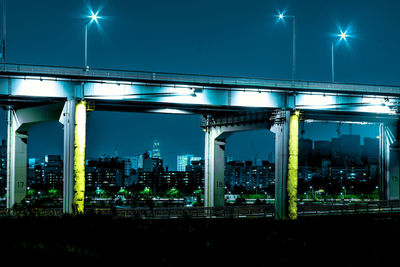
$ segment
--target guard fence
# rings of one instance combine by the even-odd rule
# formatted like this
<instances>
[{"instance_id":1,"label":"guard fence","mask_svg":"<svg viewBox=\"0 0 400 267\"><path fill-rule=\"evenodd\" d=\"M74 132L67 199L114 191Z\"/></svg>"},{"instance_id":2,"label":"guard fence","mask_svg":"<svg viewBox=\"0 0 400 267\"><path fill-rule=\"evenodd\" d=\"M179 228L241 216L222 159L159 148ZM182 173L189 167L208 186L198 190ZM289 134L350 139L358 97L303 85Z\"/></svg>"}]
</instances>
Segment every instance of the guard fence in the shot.
<instances>
[{"instance_id":1,"label":"guard fence","mask_svg":"<svg viewBox=\"0 0 400 267\"><path fill-rule=\"evenodd\" d=\"M137 207L133 208L129 207L121 207L85 208L85 215L107 216L140 219L156 219L203 218L261 218L274 217L274 204L268 204L264 205L229 206L209 208L201 207L163 207L151 208ZM366 202L325 202L303 203L298 203L298 216L314 216L333 215L393 213L400 212L400 201L370 201ZM9 216L63 216L62 208L30 208L10 210L4 208L0 210L0 217Z\"/></svg>"}]
</instances>

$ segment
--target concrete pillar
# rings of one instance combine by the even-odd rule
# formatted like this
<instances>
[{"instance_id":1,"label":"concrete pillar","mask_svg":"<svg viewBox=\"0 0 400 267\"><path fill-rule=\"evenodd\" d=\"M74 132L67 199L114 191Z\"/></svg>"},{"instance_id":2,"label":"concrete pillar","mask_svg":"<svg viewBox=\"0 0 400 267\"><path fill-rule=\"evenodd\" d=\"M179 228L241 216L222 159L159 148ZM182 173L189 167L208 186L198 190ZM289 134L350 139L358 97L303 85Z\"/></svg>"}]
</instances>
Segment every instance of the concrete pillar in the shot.
<instances>
[{"instance_id":1,"label":"concrete pillar","mask_svg":"<svg viewBox=\"0 0 400 267\"><path fill-rule=\"evenodd\" d=\"M225 183L224 185L225 171L225 151L226 139L231 133L221 134L223 133L220 127L217 128L211 127L206 130L205 139L205 178L204 207L224 207L224 191Z\"/></svg>"},{"instance_id":2,"label":"concrete pillar","mask_svg":"<svg viewBox=\"0 0 400 267\"><path fill-rule=\"evenodd\" d=\"M397 137L397 127L393 125L386 125L381 122L380 127L379 154L380 185L380 196L382 200L400 200L400 184L399 180L400 174L400 144Z\"/></svg>"},{"instance_id":3,"label":"concrete pillar","mask_svg":"<svg viewBox=\"0 0 400 267\"><path fill-rule=\"evenodd\" d=\"M235 132L255 130L265 130L270 129L269 114L262 114L260 115L254 115L234 117L220 118L207 117L207 121L205 129L205 191L204 189L205 200L204 207L224 207L225 171L225 152L226 140Z\"/></svg>"},{"instance_id":4,"label":"concrete pillar","mask_svg":"<svg viewBox=\"0 0 400 267\"><path fill-rule=\"evenodd\" d=\"M299 111L281 110L276 114L275 123L271 129L271 131L275 133L275 219L297 219L297 196L298 174L298 137L299 115Z\"/></svg>"},{"instance_id":5,"label":"concrete pillar","mask_svg":"<svg viewBox=\"0 0 400 267\"><path fill-rule=\"evenodd\" d=\"M53 104L21 109L13 109L11 108L7 110L7 173L7 208L12 208L14 204L22 201L26 197L27 177L27 140L29 128L38 123L57 120L62 108L62 104L58 103Z\"/></svg>"},{"instance_id":6,"label":"concrete pillar","mask_svg":"<svg viewBox=\"0 0 400 267\"><path fill-rule=\"evenodd\" d=\"M74 181L74 140L75 118L75 112L76 100L70 100L66 101L59 121L63 124L64 128L63 153L63 213L71 214L73 213Z\"/></svg>"},{"instance_id":7,"label":"concrete pillar","mask_svg":"<svg viewBox=\"0 0 400 267\"><path fill-rule=\"evenodd\" d=\"M27 177L27 134L17 132L18 127L17 116L15 111L10 108L7 112L7 124L8 122L7 138L7 208L11 209L15 203L19 203L26 197Z\"/></svg>"},{"instance_id":8,"label":"concrete pillar","mask_svg":"<svg viewBox=\"0 0 400 267\"><path fill-rule=\"evenodd\" d=\"M295 111L290 115L289 134L289 148L288 171L287 191L288 197L288 219L297 219L297 199L298 177L298 139L299 117L299 111Z\"/></svg>"},{"instance_id":9,"label":"concrete pillar","mask_svg":"<svg viewBox=\"0 0 400 267\"><path fill-rule=\"evenodd\" d=\"M389 163L389 172L388 199L391 200L400 200L400 185L399 181L400 173L400 165L399 167L400 159L400 143L397 141L390 146Z\"/></svg>"},{"instance_id":10,"label":"concrete pillar","mask_svg":"<svg viewBox=\"0 0 400 267\"><path fill-rule=\"evenodd\" d=\"M290 110L286 110L282 111L279 111L275 119L275 123L271 129L271 131L275 133L275 219L283 219L287 218L288 214L287 199L287 184L288 164L289 150L288 152L289 136L289 132Z\"/></svg>"},{"instance_id":11,"label":"concrete pillar","mask_svg":"<svg viewBox=\"0 0 400 267\"><path fill-rule=\"evenodd\" d=\"M63 177L64 181L63 192L63 212L70 214L81 214L84 212L85 172L85 158L86 136L86 105L85 101L78 101L73 99L66 101L59 121L64 125L64 162Z\"/></svg>"}]
</instances>

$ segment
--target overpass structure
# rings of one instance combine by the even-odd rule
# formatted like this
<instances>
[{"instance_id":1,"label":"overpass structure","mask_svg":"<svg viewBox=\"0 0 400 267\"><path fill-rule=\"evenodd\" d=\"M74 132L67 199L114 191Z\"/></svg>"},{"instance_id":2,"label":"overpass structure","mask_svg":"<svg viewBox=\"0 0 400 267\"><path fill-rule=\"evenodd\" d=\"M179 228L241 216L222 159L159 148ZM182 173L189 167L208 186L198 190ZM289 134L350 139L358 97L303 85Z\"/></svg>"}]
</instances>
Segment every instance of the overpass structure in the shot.
<instances>
[{"instance_id":1,"label":"overpass structure","mask_svg":"<svg viewBox=\"0 0 400 267\"><path fill-rule=\"evenodd\" d=\"M87 69L9 64L1 64L0 69L0 104L7 112L7 156L7 207L10 208L25 197L27 174L27 146L29 130L35 124L48 121L60 121L64 126L63 213L83 212L85 172L86 111L93 110L187 114L203 114L202 126L205 133L205 208L224 206L224 165L226 139L235 132L262 129L275 133L275 218L296 218L298 141L298 120L380 124L380 157L381 199L399 200L399 157L398 132L400 87L299 81L274 80L262 79L129 71Z\"/></svg>"}]
</instances>

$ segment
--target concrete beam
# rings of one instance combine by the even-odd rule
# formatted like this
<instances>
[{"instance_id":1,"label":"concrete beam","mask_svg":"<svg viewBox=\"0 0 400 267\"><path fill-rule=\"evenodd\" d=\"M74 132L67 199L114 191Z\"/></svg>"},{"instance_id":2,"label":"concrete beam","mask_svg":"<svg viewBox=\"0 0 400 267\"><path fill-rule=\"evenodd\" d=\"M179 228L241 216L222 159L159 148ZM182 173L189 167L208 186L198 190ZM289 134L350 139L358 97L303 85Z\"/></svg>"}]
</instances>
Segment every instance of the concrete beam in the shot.
<instances>
[{"instance_id":1,"label":"concrete beam","mask_svg":"<svg viewBox=\"0 0 400 267\"><path fill-rule=\"evenodd\" d=\"M36 107L16 110L10 109L7 110L7 170L7 208L12 208L15 203L19 203L26 197L27 177L27 150L28 130L34 125L38 123L55 120L59 115L62 106L58 104L52 104Z\"/></svg>"},{"instance_id":2,"label":"concrete beam","mask_svg":"<svg viewBox=\"0 0 400 267\"><path fill-rule=\"evenodd\" d=\"M288 202L287 193L288 160L289 154L288 148L289 140L289 132L290 110L282 110L277 113L275 120L275 123L271 129L272 132L275 133L275 219L286 219L288 215L287 200Z\"/></svg>"},{"instance_id":3,"label":"concrete beam","mask_svg":"<svg viewBox=\"0 0 400 267\"><path fill-rule=\"evenodd\" d=\"M61 115L59 120L64 126L64 162L63 177L64 181L63 188L63 212L70 214L82 214L84 211L85 176L85 157L86 135L86 105L84 101L80 102L74 99L66 101Z\"/></svg>"},{"instance_id":4,"label":"concrete beam","mask_svg":"<svg viewBox=\"0 0 400 267\"><path fill-rule=\"evenodd\" d=\"M270 128L269 120L263 121L243 121L239 124L234 125L232 124L213 126L213 120L212 116L208 116L205 128L205 196L205 207L224 207L224 192L225 184L224 180L225 176L225 152L226 140L235 132L255 130L265 129L266 130Z\"/></svg>"},{"instance_id":5,"label":"concrete beam","mask_svg":"<svg viewBox=\"0 0 400 267\"><path fill-rule=\"evenodd\" d=\"M380 187L380 196L382 200L400 200L400 180L399 182L400 174L400 146L397 126L387 125L381 122L380 127L379 154Z\"/></svg>"}]
</instances>

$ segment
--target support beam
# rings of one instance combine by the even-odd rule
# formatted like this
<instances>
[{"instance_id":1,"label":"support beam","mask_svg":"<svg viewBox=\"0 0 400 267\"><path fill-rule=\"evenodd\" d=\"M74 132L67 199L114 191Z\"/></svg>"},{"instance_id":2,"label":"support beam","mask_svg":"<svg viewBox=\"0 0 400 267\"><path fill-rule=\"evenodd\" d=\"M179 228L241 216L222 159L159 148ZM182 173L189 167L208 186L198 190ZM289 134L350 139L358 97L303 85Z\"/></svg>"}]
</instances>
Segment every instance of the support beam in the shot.
<instances>
[{"instance_id":1,"label":"support beam","mask_svg":"<svg viewBox=\"0 0 400 267\"><path fill-rule=\"evenodd\" d=\"M204 207L224 207L225 169L225 151L226 141L234 132L254 130L258 130L262 129L266 130L270 128L269 117L270 114L263 114L269 116L262 116L259 114L254 116L250 115L239 118L226 117L222 118L215 118L211 116L207 116L207 118L203 125L205 132L205 191L204 189L205 200Z\"/></svg>"},{"instance_id":2,"label":"support beam","mask_svg":"<svg viewBox=\"0 0 400 267\"><path fill-rule=\"evenodd\" d=\"M298 138L299 116L299 111L281 110L277 112L275 119L275 123L271 129L271 131L275 133L275 219L297 219L297 196L298 174Z\"/></svg>"},{"instance_id":3,"label":"support beam","mask_svg":"<svg viewBox=\"0 0 400 267\"><path fill-rule=\"evenodd\" d=\"M55 104L45 105L41 106L15 110L10 107L7 111L7 174L7 208L11 209L16 203L20 203L26 196L27 178L27 150L28 130L34 125L38 123L56 120L58 118L62 108L62 104L57 103Z\"/></svg>"},{"instance_id":4,"label":"support beam","mask_svg":"<svg viewBox=\"0 0 400 267\"><path fill-rule=\"evenodd\" d=\"M400 154L400 146L397 135L398 131L397 126L389 125L382 123L380 125L379 155L380 184L380 196L382 200L400 200L400 184L399 180L400 174L400 168L399 164Z\"/></svg>"},{"instance_id":5,"label":"support beam","mask_svg":"<svg viewBox=\"0 0 400 267\"><path fill-rule=\"evenodd\" d=\"M275 119L275 123L271 129L271 131L275 133L275 219L286 219L288 215L287 199L287 185L288 163L288 152L289 132L290 110L283 110L279 111Z\"/></svg>"},{"instance_id":6,"label":"support beam","mask_svg":"<svg viewBox=\"0 0 400 267\"><path fill-rule=\"evenodd\" d=\"M59 121L64 125L64 163L63 176L64 180L63 195L63 212L70 214L82 214L84 210L85 174L85 157L86 135L86 102L84 101L79 102L75 99L66 101Z\"/></svg>"},{"instance_id":7,"label":"support beam","mask_svg":"<svg viewBox=\"0 0 400 267\"><path fill-rule=\"evenodd\" d=\"M288 215L289 219L297 219L297 198L298 176L298 139L299 117L299 112L295 110L290 117L289 132L289 145L288 180L287 184L288 204Z\"/></svg>"},{"instance_id":8,"label":"support beam","mask_svg":"<svg viewBox=\"0 0 400 267\"><path fill-rule=\"evenodd\" d=\"M226 139L231 135L226 133L224 134L221 127L212 127L206 130L205 139L205 188L204 197L205 201L204 206L207 207L224 207L224 193L225 161L225 149Z\"/></svg>"},{"instance_id":9,"label":"support beam","mask_svg":"<svg viewBox=\"0 0 400 267\"><path fill-rule=\"evenodd\" d=\"M18 128L17 116L15 111L10 108L7 112L7 125L8 123L7 139L7 208L10 209L14 206L15 203L19 203L26 197L27 173L27 134L19 133L15 130Z\"/></svg>"}]
</instances>

